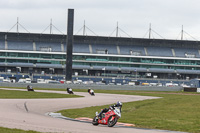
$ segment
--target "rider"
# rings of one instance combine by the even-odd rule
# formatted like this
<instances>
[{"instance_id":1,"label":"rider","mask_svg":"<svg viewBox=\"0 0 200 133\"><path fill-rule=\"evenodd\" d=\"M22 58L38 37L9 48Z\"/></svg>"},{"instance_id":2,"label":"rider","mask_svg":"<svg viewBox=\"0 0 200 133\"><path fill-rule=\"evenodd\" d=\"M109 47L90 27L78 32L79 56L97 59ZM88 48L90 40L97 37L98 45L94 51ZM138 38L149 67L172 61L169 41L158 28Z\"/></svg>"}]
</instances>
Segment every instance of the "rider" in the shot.
<instances>
[{"instance_id":1,"label":"rider","mask_svg":"<svg viewBox=\"0 0 200 133\"><path fill-rule=\"evenodd\" d=\"M113 105L108 108L105 108L99 113L98 118L101 119L102 119L102 113L105 113L109 111L109 109L114 109L112 108L119 107L120 108L120 112L121 112L122 104L119 100L117 103Z\"/></svg>"},{"instance_id":2,"label":"rider","mask_svg":"<svg viewBox=\"0 0 200 133\"><path fill-rule=\"evenodd\" d=\"M94 90L89 88L88 91L89 95L90 94L94 93Z\"/></svg>"}]
</instances>

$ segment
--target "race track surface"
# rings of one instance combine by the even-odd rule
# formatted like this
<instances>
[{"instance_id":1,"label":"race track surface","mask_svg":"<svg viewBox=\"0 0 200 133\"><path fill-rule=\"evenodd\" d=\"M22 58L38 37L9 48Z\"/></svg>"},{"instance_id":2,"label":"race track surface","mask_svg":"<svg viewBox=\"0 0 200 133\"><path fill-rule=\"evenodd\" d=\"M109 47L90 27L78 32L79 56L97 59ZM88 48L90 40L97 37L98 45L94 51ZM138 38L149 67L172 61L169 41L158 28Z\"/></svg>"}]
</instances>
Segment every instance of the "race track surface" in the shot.
<instances>
[{"instance_id":1,"label":"race track surface","mask_svg":"<svg viewBox=\"0 0 200 133\"><path fill-rule=\"evenodd\" d=\"M48 99L0 99L0 127L4 127L21 129L26 130L33 130L41 132L72 133L118 133L159 133L163 132L178 133L176 132L160 130L143 129L133 128L128 128L115 126L111 128L103 125L95 126L89 123L85 123L76 121L67 120L56 118L51 117L45 114L49 112L53 112L64 109L78 108L103 105L116 103L117 101L126 102L158 98L159 97L139 96L128 95L106 94L97 93L96 96L91 96L87 93L81 92L75 92L75 94L85 96L80 98L70 98ZM66 94L66 92L60 91L49 91L35 90L39 92L63 93ZM0 89L6 89L5 87ZM15 89L18 90L20 89ZM95 111L94 114L95 116Z\"/></svg>"}]
</instances>

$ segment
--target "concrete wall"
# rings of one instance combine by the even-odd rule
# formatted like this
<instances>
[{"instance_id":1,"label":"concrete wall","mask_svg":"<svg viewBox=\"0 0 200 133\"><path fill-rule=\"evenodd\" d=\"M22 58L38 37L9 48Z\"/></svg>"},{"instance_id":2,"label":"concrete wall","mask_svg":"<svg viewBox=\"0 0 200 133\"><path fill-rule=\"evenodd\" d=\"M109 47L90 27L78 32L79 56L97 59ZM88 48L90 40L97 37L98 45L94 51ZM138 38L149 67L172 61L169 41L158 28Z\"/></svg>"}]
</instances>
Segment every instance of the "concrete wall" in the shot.
<instances>
[{"instance_id":1,"label":"concrete wall","mask_svg":"<svg viewBox=\"0 0 200 133\"><path fill-rule=\"evenodd\" d=\"M120 85L91 85L75 84L44 84L32 83L28 84L24 83L0 83L0 86L3 87L26 87L28 85L32 85L34 89L35 88L50 88L67 89L65 88L69 87L73 89L86 89L91 88L95 90L96 89L114 90L134 90L151 91L182 91L183 89L184 88L179 86L175 87L167 87L161 86L163 87L155 86L136 86Z\"/></svg>"}]
</instances>

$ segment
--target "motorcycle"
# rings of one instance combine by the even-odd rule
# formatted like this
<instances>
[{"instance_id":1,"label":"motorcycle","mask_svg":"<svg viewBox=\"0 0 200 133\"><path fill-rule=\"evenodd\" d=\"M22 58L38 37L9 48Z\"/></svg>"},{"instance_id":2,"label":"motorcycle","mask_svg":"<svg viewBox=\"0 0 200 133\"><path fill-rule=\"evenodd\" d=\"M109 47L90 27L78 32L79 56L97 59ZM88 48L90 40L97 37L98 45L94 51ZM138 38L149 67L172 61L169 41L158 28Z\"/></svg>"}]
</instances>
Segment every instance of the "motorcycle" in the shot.
<instances>
[{"instance_id":1,"label":"motorcycle","mask_svg":"<svg viewBox=\"0 0 200 133\"><path fill-rule=\"evenodd\" d=\"M93 119L92 124L96 126L99 124L108 125L108 127L112 127L116 124L118 120L121 116L121 112L119 107L113 107L115 108L110 108L108 112L104 113L102 113L102 119L99 119L98 117L99 113L97 112L96 111L96 115Z\"/></svg>"},{"instance_id":2,"label":"motorcycle","mask_svg":"<svg viewBox=\"0 0 200 133\"><path fill-rule=\"evenodd\" d=\"M92 96L95 96L94 91L92 89L88 89L88 93Z\"/></svg>"},{"instance_id":3,"label":"motorcycle","mask_svg":"<svg viewBox=\"0 0 200 133\"><path fill-rule=\"evenodd\" d=\"M28 92L29 91L34 91L33 87L29 85L27 87Z\"/></svg>"},{"instance_id":4,"label":"motorcycle","mask_svg":"<svg viewBox=\"0 0 200 133\"><path fill-rule=\"evenodd\" d=\"M67 92L70 94L74 94L71 88L67 88Z\"/></svg>"},{"instance_id":5,"label":"motorcycle","mask_svg":"<svg viewBox=\"0 0 200 133\"><path fill-rule=\"evenodd\" d=\"M91 96L95 96L94 92L91 92L90 94Z\"/></svg>"}]
</instances>

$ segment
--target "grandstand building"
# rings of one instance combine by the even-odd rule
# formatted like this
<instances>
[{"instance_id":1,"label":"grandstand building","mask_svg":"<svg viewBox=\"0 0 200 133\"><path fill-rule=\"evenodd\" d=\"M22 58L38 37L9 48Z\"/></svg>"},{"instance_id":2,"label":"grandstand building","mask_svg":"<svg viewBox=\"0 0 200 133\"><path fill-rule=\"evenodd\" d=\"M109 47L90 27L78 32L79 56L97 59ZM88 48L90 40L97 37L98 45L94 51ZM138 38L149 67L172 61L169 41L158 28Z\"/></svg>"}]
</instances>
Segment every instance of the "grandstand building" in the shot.
<instances>
[{"instance_id":1,"label":"grandstand building","mask_svg":"<svg viewBox=\"0 0 200 133\"><path fill-rule=\"evenodd\" d=\"M157 39L126 38L118 37L110 37L86 36L74 35L73 58L73 74L93 76L104 76L115 77L120 76L138 78L163 78L176 79L197 78L200 73L200 41L194 41L173 40ZM18 72L32 74L39 74L43 73L50 74L61 74L65 75L66 49L66 35L43 34L25 33L0 32L0 72L5 72L10 71L14 73Z\"/></svg>"}]
</instances>

